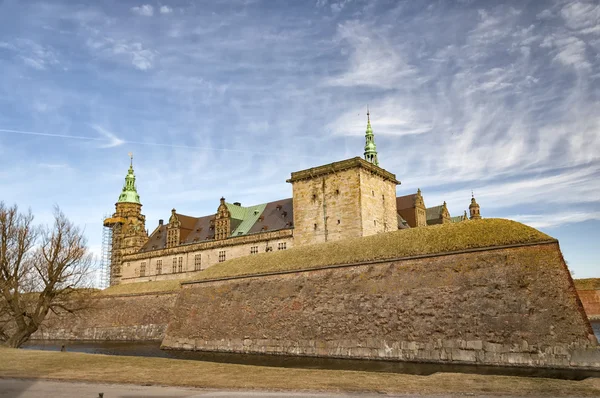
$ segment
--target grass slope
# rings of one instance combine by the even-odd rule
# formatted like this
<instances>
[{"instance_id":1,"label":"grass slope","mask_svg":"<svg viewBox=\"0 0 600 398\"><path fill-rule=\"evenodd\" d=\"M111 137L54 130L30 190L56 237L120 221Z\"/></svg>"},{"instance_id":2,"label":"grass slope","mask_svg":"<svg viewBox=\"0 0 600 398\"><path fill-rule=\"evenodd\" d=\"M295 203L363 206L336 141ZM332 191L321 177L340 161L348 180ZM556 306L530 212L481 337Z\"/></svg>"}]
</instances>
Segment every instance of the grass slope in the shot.
<instances>
[{"instance_id":1,"label":"grass slope","mask_svg":"<svg viewBox=\"0 0 600 398\"><path fill-rule=\"evenodd\" d=\"M369 236L290 248L288 250L264 253L232 259L212 266L204 271L189 276L186 280L201 280L282 271L289 271L335 265L412 256L433 254L477 248L548 241L553 238L533 228L514 221L503 219L484 219L473 221L439 225L395 231ZM179 288L179 281L144 282L117 286L106 289L102 294L120 294L175 290Z\"/></svg>"},{"instance_id":2,"label":"grass slope","mask_svg":"<svg viewBox=\"0 0 600 398\"><path fill-rule=\"evenodd\" d=\"M588 379L581 381L572 381L538 378L439 373L428 376L355 371L298 369L227 364L174 359L101 355L93 354L23 350L0 348L0 377L38 378L109 383L124 383L187 386L222 389L295 390L393 393L414 394L439 394L445 396L484 394L520 396L600 396L600 379Z\"/></svg>"},{"instance_id":3,"label":"grass slope","mask_svg":"<svg viewBox=\"0 0 600 398\"><path fill-rule=\"evenodd\" d=\"M344 264L411 256L424 255L503 245L549 241L551 237L533 228L517 222L503 219L484 219L482 220L438 225L391 232L312 245L296 247L286 250L236 258L213 266L202 272L197 279L209 279L268 272L294 270L340 264Z\"/></svg>"},{"instance_id":4,"label":"grass slope","mask_svg":"<svg viewBox=\"0 0 600 398\"><path fill-rule=\"evenodd\" d=\"M586 279L574 279L574 283L577 290L599 290L600 288L600 278L588 278Z\"/></svg>"}]
</instances>

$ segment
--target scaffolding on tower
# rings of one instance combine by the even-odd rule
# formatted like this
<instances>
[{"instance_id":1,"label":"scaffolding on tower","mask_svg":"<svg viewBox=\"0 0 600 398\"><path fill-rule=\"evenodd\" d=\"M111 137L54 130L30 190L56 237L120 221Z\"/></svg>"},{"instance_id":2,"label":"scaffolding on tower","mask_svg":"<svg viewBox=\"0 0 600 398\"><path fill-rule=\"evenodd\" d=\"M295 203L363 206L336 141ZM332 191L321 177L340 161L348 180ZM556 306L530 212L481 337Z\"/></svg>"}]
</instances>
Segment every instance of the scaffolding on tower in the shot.
<instances>
[{"instance_id":1,"label":"scaffolding on tower","mask_svg":"<svg viewBox=\"0 0 600 398\"><path fill-rule=\"evenodd\" d=\"M101 288L104 289L110 286L111 261L112 257L112 243L113 225L103 225L102 241L101 262ZM110 217L112 215L108 214L103 217L103 221Z\"/></svg>"}]
</instances>

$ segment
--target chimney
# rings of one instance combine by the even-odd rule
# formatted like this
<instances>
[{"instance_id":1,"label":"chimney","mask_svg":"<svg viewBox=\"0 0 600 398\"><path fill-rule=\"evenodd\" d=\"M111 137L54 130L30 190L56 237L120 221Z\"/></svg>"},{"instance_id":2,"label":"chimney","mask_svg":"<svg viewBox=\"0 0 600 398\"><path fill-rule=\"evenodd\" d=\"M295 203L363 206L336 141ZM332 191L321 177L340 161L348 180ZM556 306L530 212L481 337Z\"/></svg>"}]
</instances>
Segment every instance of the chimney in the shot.
<instances>
[{"instance_id":1,"label":"chimney","mask_svg":"<svg viewBox=\"0 0 600 398\"><path fill-rule=\"evenodd\" d=\"M162 226L164 221L162 220L164 219L159 219L159 226Z\"/></svg>"},{"instance_id":2,"label":"chimney","mask_svg":"<svg viewBox=\"0 0 600 398\"><path fill-rule=\"evenodd\" d=\"M234 202L233 204L237 206L241 206L241 203L239 202Z\"/></svg>"}]
</instances>

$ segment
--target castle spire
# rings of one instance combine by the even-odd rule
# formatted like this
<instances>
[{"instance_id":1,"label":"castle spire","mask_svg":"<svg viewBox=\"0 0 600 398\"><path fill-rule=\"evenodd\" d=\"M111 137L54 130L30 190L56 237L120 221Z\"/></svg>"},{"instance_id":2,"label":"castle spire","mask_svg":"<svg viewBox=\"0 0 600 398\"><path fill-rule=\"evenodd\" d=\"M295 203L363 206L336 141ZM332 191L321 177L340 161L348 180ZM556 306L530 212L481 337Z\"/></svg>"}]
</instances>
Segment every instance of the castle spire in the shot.
<instances>
[{"instance_id":1,"label":"castle spire","mask_svg":"<svg viewBox=\"0 0 600 398\"><path fill-rule=\"evenodd\" d=\"M132 203L141 204L136 188L135 183L135 177L132 163L133 155L130 151L129 155L130 159L130 166L127 174L125 178L125 183L122 190L117 203Z\"/></svg>"},{"instance_id":2,"label":"castle spire","mask_svg":"<svg viewBox=\"0 0 600 398\"><path fill-rule=\"evenodd\" d=\"M481 219L480 211L480 207L478 203L476 201L474 197L473 190L472 192L472 196L471 203L469 206L470 218L471 220L476 219Z\"/></svg>"},{"instance_id":3,"label":"castle spire","mask_svg":"<svg viewBox=\"0 0 600 398\"><path fill-rule=\"evenodd\" d=\"M377 166L379 166L374 136L370 122L370 113L367 105L367 127L365 137L366 143L365 141L365 146L364 159Z\"/></svg>"}]
</instances>

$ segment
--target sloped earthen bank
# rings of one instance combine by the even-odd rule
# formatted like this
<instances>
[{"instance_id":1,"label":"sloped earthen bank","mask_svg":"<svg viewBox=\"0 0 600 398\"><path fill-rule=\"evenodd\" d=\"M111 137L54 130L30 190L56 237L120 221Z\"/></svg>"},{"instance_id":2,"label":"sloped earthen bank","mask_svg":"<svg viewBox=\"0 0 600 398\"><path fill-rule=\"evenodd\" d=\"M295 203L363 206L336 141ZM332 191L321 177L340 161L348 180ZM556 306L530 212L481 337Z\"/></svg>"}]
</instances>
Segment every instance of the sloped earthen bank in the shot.
<instances>
[{"instance_id":1,"label":"sloped earthen bank","mask_svg":"<svg viewBox=\"0 0 600 398\"><path fill-rule=\"evenodd\" d=\"M282 270L260 275L246 275L183 283L162 347L172 349L350 358L557 367L571 366L600 367L600 352L556 240L542 242L528 242L500 247L472 248L452 253L431 254L358 264L332 265L323 268Z\"/></svg>"}]
</instances>

